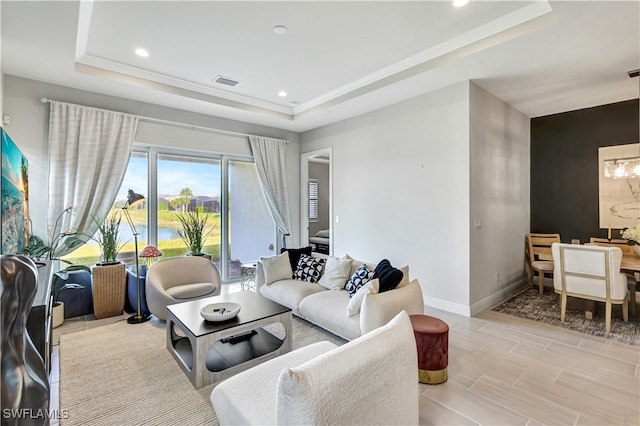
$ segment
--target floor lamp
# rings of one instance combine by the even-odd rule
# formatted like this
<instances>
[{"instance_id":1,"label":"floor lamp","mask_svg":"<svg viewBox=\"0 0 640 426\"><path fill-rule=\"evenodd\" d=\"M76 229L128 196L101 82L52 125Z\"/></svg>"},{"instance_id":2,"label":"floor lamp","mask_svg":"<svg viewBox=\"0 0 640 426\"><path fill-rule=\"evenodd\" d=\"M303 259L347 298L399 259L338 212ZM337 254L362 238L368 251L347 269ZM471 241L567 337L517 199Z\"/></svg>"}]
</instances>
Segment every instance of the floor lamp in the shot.
<instances>
[{"instance_id":1,"label":"floor lamp","mask_svg":"<svg viewBox=\"0 0 640 426\"><path fill-rule=\"evenodd\" d=\"M128 211L128 207L129 207L144 200L144 196L136 193L129 189L128 194L127 201L122 208L123 213L132 231L134 238L136 284L137 284L137 310L135 315L130 316L126 321L130 324L139 324L147 321L151 318L149 314L141 314L141 300L140 277L138 250L138 235L139 235Z\"/></svg>"}]
</instances>

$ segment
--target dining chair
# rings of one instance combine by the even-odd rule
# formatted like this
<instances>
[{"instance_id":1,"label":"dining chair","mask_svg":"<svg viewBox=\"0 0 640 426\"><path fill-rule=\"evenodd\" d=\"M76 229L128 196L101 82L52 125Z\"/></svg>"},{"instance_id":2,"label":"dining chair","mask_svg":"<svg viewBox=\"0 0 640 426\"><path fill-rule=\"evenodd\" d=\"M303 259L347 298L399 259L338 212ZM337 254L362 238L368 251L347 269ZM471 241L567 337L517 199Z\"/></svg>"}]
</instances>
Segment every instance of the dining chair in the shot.
<instances>
[{"instance_id":1,"label":"dining chair","mask_svg":"<svg viewBox=\"0 0 640 426\"><path fill-rule=\"evenodd\" d=\"M633 250L633 246L627 244L627 240L623 239L611 239L595 237L590 237L590 244L593 245L608 247L616 247L620 248L623 254L634 254Z\"/></svg>"},{"instance_id":2,"label":"dining chair","mask_svg":"<svg viewBox=\"0 0 640 426\"><path fill-rule=\"evenodd\" d=\"M593 245L615 247L619 247L622 251L623 255L630 255L635 256L632 244L630 246L625 239L613 239L609 241L608 239L604 238L590 237L590 244ZM627 277L627 284L630 294L630 301L631 313L635 318L637 310L635 296L637 287L640 280L640 273L632 271L624 271Z\"/></svg>"},{"instance_id":3,"label":"dining chair","mask_svg":"<svg viewBox=\"0 0 640 426\"><path fill-rule=\"evenodd\" d=\"M626 275L620 271L622 252L618 247L606 247L555 243L551 246L554 260L554 291L561 295L561 322L565 322L567 300L568 296L601 302L605 302L605 331L610 333L612 309L612 304L622 304L623 320L628 322L628 306L629 298Z\"/></svg>"},{"instance_id":4,"label":"dining chair","mask_svg":"<svg viewBox=\"0 0 640 426\"><path fill-rule=\"evenodd\" d=\"M538 272L538 280L539 294L543 294L543 290L544 278L546 274L554 275L554 264L551 249L552 243L560 243L560 234L528 233L525 238L525 256L529 272L530 285L534 286L534 273Z\"/></svg>"}]
</instances>

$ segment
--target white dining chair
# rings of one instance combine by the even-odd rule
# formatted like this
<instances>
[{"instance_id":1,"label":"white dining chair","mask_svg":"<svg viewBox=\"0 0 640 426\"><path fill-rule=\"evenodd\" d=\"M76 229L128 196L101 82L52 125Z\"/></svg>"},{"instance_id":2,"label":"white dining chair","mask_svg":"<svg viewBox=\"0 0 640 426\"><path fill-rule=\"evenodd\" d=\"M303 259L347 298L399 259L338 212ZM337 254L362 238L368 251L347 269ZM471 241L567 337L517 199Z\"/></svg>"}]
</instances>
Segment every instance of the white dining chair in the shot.
<instances>
[{"instance_id":1,"label":"white dining chair","mask_svg":"<svg viewBox=\"0 0 640 426\"><path fill-rule=\"evenodd\" d=\"M554 290L561 296L561 322L565 322L567 300L568 296L601 302L605 302L605 332L610 332L611 325L612 305L621 303L623 312L623 320L628 322L628 303L629 299L626 275L620 271L622 256L622 251L616 247L606 247L555 243L551 246L554 263Z\"/></svg>"}]
</instances>

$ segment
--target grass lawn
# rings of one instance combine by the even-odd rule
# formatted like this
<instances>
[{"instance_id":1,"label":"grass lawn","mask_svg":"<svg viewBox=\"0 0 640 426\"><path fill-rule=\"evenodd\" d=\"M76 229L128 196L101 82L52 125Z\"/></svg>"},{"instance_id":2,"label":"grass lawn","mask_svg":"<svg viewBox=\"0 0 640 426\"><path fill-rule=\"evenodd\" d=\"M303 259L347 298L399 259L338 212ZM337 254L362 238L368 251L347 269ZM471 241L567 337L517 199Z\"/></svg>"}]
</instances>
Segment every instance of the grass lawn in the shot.
<instances>
[{"instance_id":1,"label":"grass lawn","mask_svg":"<svg viewBox=\"0 0 640 426\"><path fill-rule=\"evenodd\" d=\"M216 261L220 259L220 214L211 214L207 222L212 229L207 238L207 243L203 248L204 253L211 255L212 260ZM69 255L65 256L64 259L74 264L91 266L97 262L100 256L100 251L98 245L94 244L85 244ZM158 247L163 253L163 257L171 257L182 256L188 252L185 244L180 237L176 238L159 241ZM160 210L158 218L158 228L181 229L181 225L174 212ZM147 214L146 210L141 210L131 209L129 212L134 225L142 225L146 224ZM120 252L134 252L134 243L133 240L124 243ZM128 226L124 217L123 218L120 226ZM142 250L144 246L140 242L137 249Z\"/></svg>"}]
</instances>

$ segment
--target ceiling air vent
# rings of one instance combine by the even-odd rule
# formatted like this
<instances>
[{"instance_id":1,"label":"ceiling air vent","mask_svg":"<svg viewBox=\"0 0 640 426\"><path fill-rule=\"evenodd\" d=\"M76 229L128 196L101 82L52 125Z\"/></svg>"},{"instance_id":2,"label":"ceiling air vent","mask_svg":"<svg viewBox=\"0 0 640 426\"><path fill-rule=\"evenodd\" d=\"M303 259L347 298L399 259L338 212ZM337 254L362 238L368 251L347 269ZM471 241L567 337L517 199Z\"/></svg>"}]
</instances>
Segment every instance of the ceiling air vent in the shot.
<instances>
[{"instance_id":1,"label":"ceiling air vent","mask_svg":"<svg viewBox=\"0 0 640 426\"><path fill-rule=\"evenodd\" d=\"M217 75L213 80L214 83L216 83L232 87L234 87L241 83L240 82L223 76Z\"/></svg>"}]
</instances>

